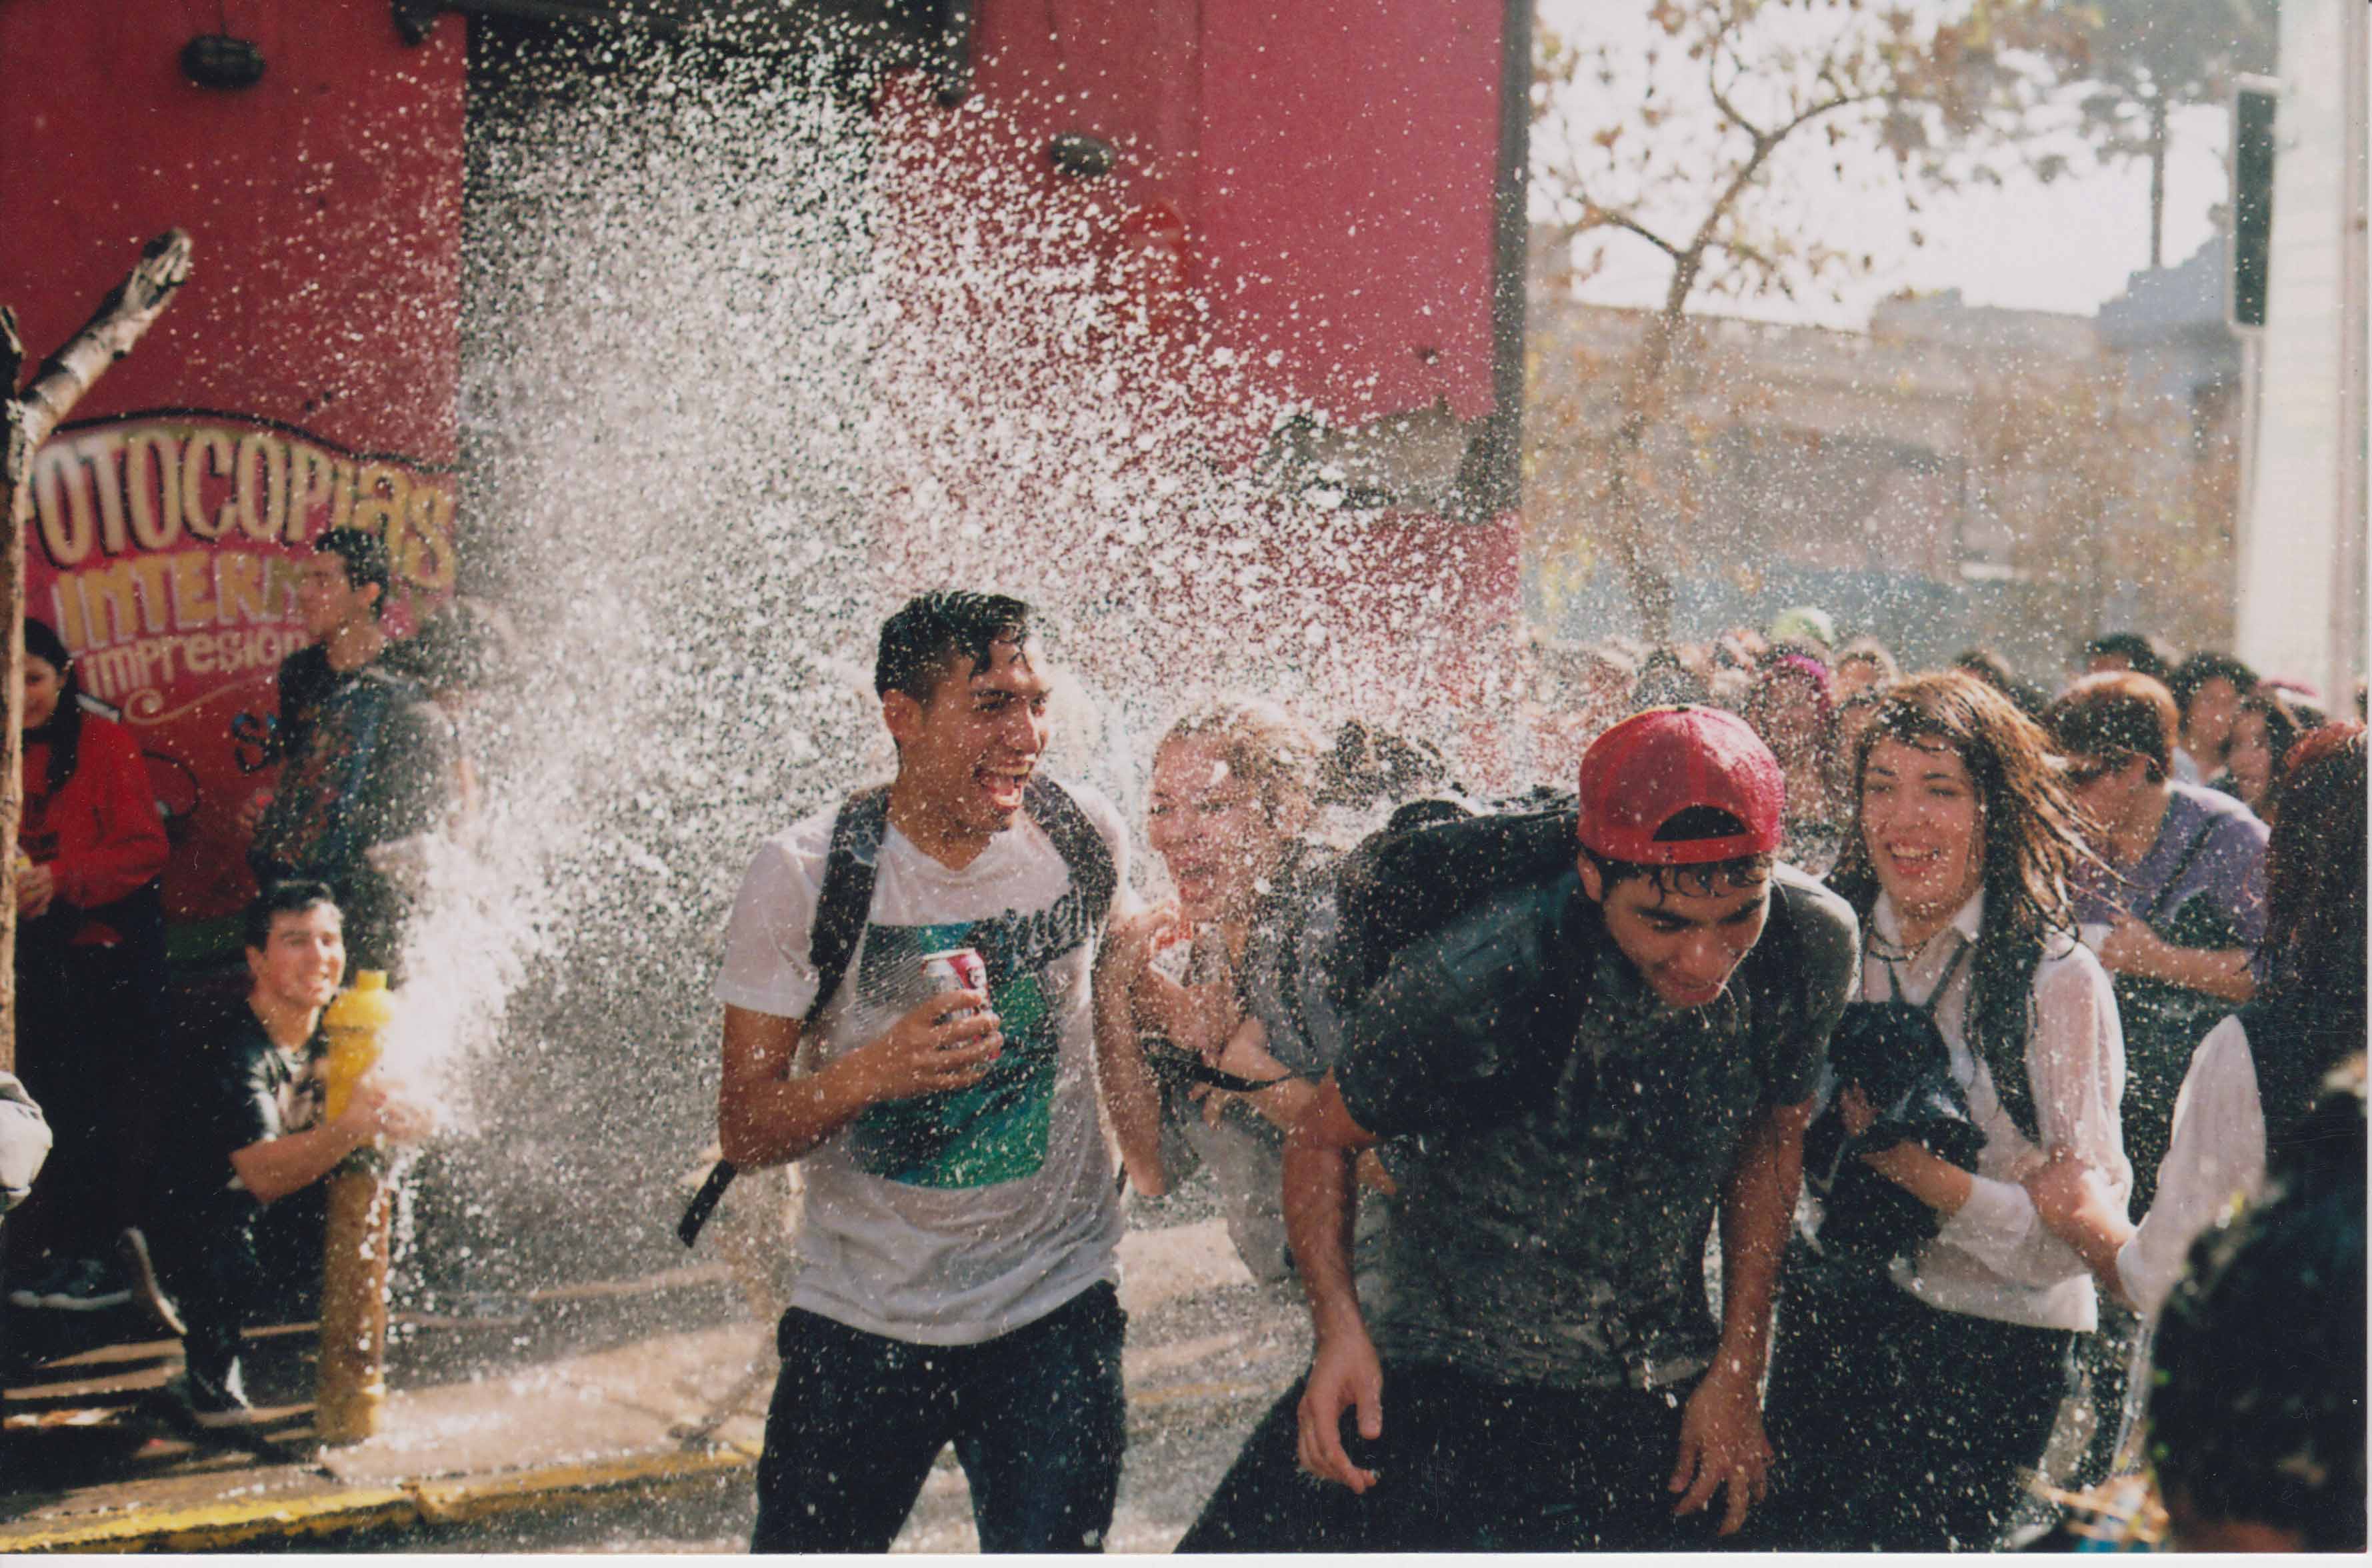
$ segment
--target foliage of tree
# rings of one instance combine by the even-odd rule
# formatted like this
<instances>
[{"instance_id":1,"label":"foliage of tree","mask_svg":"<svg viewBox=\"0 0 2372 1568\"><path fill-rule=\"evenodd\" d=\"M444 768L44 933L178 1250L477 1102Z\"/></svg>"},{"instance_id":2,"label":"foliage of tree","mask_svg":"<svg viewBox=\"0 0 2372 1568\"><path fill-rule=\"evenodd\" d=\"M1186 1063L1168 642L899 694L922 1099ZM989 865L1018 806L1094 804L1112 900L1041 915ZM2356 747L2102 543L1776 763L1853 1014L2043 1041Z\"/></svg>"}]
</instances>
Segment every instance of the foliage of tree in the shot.
<instances>
[{"instance_id":1,"label":"foliage of tree","mask_svg":"<svg viewBox=\"0 0 2372 1568\"><path fill-rule=\"evenodd\" d=\"M1628 37L1541 28L1534 87L1534 207L1558 248L1587 242L1576 263L1587 274L1614 244L1652 247L1670 269L1660 310L1622 372L1620 412L1594 494L1536 497L1530 509L1546 526L1549 549L1577 548L1580 520L1622 574L1648 638L1668 637L1673 598L1669 575L1645 536L1641 491L1655 482L1642 457L1648 431L1659 420L1692 300L1831 289L1874 268L1874 255L1823 231L1820 198L1824 190L1866 179L1873 151L1901 195L1915 245L1921 195L1971 182L1998 182L2012 166L2051 179L2064 163L2030 154L2032 134L2059 110L2052 95L2083 45L2085 21L2034 0L1956 0L1921 6L1848 0L1646 0L1650 43L1643 60Z\"/></svg>"},{"instance_id":2,"label":"foliage of tree","mask_svg":"<svg viewBox=\"0 0 2372 1568\"><path fill-rule=\"evenodd\" d=\"M2150 174L2150 267L2162 266L2165 185L2171 115L2177 108L2223 102L2238 75L2270 71L2275 55L2274 0L2053 0L2058 16L2079 30L2084 47L2064 54L2069 79L2082 89L2079 104L2087 143L2100 163L2145 161Z\"/></svg>"}]
</instances>

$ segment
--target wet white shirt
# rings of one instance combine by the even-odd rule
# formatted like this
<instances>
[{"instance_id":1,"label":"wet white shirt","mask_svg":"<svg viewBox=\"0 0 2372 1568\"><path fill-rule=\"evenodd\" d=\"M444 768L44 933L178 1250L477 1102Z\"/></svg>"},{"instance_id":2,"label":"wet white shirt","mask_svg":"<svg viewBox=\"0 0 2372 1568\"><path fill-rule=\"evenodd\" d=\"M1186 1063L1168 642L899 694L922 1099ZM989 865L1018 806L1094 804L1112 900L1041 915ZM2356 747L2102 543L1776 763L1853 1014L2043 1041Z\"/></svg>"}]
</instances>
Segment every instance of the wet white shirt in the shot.
<instances>
[{"instance_id":1,"label":"wet white shirt","mask_svg":"<svg viewBox=\"0 0 2372 1568\"><path fill-rule=\"evenodd\" d=\"M2183 1274L2191 1244L2239 1196L2253 1200L2262 1189L2267 1163L2266 1127L2250 1044L2239 1016L2227 1016L2210 1032L2192 1060L2176 1103L2169 1143L2151 1209L2117 1257L2119 1281L2144 1316L2154 1317Z\"/></svg>"},{"instance_id":2,"label":"wet white shirt","mask_svg":"<svg viewBox=\"0 0 2372 1568\"><path fill-rule=\"evenodd\" d=\"M1006 1045L990 1076L971 1088L876 1105L803 1158L806 1195L798 1247L803 1264L791 1304L868 1332L924 1344L979 1343L1035 1321L1101 1279L1117 1283L1122 1221L1097 1102L1089 984L1102 930L1085 922L1064 861L1047 834L1023 816L959 870L933 860L890 826L880 848L867 923L844 978L798 1051L803 1072L871 1041L927 995L919 959L929 951L971 945L982 950ZM802 1017L819 989L808 943L836 807L815 814L760 846L731 914L715 995L729 1005L780 1017ZM1119 879L1115 908L1126 900L1126 839L1114 808L1092 790L1065 785L1110 847Z\"/></svg>"},{"instance_id":3,"label":"wet white shirt","mask_svg":"<svg viewBox=\"0 0 2372 1568\"><path fill-rule=\"evenodd\" d=\"M2046 1227L2021 1182L2046 1161L2051 1146L2064 1146L2107 1175L2119 1196L2130 1194L2133 1175L2122 1145L2118 1110L2124 1086L2123 1042L2111 982L2093 954L2064 934L2052 937L2031 981L2032 1019L2025 1054L2042 1146L2026 1138L2002 1105L1990 1072L1966 1040L1974 959L1952 966L1961 948L1977 941L1984 914L1982 890L1917 952L1896 961L1907 1003L1925 1005L1948 970L1951 982L1934 1008L1934 1018L1950 1051L1953 1074L1967 1093L1972 1119L1985 1136L1969 1201L1912 1260L1898 1259L1891 1269L1897 1283L1937 1308L2035 1328L2090 1332L2098 1324L2097 1286L2080 1256ZM1880 953L1900 951L1900 916L1882 892L1873 909L1871 950L1864 958L1862 999L1894 999L1893 980Z\"/></svg>"}]
</instances>

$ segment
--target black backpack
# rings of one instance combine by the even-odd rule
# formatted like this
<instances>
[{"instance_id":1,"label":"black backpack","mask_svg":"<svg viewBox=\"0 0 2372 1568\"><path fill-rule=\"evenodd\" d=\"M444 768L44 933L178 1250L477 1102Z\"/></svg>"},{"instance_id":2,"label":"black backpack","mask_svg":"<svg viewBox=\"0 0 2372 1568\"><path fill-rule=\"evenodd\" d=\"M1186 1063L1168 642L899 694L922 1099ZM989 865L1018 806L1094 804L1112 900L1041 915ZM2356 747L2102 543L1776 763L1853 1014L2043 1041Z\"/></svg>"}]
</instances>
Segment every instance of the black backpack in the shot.
<instances>
[{"instance_id":1,"label":"black backpack","mask_svg":"<svg viewBox=\"0 0 2372 1568\"><path fill-rule=\"evenodd\" d=\"M1447 929L1494 897L1518 895L1543 916L1554 901L1559 879L1572 877L1580 854L1577 803L1573 796L1544 787L1479 807L1459 799L1413 802L1344 856L1338 877L1338 928L1327 957L1323 1000L1345 1021L1381 987L1401 952ZM1484 1029L1542 1029L1563 1035L1589 1002L1592 974L1542 947L1546 933L1528 928L1468 954L1500 976L1490 988L1499 992L1515 970L1532 987L1512 1014L1494 1022L1470 1019L1468 1025ZM1739 981L1781 996L1785 980L1820 959L1816 936L1822 924L1798 908L1806 900L1831 897L1815 883L1782 867L1773 871L1769 920L1762 937L1738 966ZM1576 890L1564 919L1568 938L1595 942L1602 932L1596 906ZM1434 971L1403 981L1435 993L1461 983L1456 972Z\"/></svg>"},{"instance_id":2,"label":"black backpack","mask_svg":"<svg viewBox=\"0 0 2372 1568\"><path fill-rule=\"evenodd\" d=\"M803 1039L811 1033L844 977L868 918L879 851L887 827L889 787L883 784L846 797L835 818L811 927L809 958L819 980L816 996L800 1022ZM1117 871L1108 844L1070 795L1049 777L1034 774L1025 786L1024 809L1029 819L1050 837L1086 907L1091 924L1101 925L1117 889ZM730 1161L719 1159L688 1205L676 1232L689 1249L738 1172Z\"/></svg>"},{"instance_id":3,"label":"black backpack","mask_svg":"<svg viewBox=\"0 0 2372 1568\"><path fill-rule=\"evenodd\" d=\"M1460 800L1439 798L1413 802L1395 810L1386 826L1366 838L1344 857L1338 872L1339 932L1329 963L1326 1000L1347 1018L1402 949L1448 924L1494 891L1547 882L1573 867L1578 853L1577 807L1572 796L1541 790L1478 809Z\"/></svg>"}]
</instances>

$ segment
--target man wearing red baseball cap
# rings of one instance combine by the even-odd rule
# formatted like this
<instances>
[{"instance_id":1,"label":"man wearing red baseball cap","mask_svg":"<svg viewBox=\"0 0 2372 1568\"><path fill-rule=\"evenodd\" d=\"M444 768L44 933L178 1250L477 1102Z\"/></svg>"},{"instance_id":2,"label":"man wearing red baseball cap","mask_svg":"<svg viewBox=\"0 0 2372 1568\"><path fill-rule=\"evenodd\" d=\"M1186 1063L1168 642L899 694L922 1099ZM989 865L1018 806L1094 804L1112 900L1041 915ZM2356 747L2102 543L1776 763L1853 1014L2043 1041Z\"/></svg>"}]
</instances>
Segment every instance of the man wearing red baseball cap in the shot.
<instances>
[{"instance_id":1,"label":"man wearing red baseball cap","mask_svg":"<svg viewBox=\"0 0 2372 1568\"><path fill-rule=\"evenodd\" d=\"M1576 863L1560 876L1492 889L1443 927L1401 950L1351 1017L1336 1064L1286 1143L1284 1184L1289 1242L1310 1299L1317 1338L1311 1371L1258 1426L1180 1550L1647 1550L1701 1545L1737 1529L1763 1493L1770 1456L1759 1411L1774 1281L1798 1186L1802 1139L1830 1033L1853 989L1859 931L1845 901L1774 859L1785 807L1779 764L1742 719L1718 709L1683 705L1639 713L1599 736L1580 762ZM1376 1301L1361 1302L1348 1263L1356 1153L1386 1139L1398 1185ZM1703 1253L1717 1213L1723 1239L1723 1309L1710 1311Z\"/></svg>"}]
</instances>

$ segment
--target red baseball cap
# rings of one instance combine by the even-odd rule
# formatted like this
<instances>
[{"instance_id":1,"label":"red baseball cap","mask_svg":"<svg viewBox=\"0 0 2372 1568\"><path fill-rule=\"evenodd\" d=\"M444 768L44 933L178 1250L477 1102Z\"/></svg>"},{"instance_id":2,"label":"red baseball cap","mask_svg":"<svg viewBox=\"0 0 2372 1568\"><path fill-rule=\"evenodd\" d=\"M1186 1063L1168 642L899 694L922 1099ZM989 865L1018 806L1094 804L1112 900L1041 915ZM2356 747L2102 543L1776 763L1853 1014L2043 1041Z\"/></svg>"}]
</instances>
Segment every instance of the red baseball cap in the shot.
<instances>
[{"instance_id":1,"label":"red baseball cap","mask_svg":"<svg viewBox=\"0 0 2372 1568\"><path fill-rule=\"evenodd\" d=\"M1651 865L1699 865L1777 851L1785 808L1784 775L1774 755L1742 718L1718 707L1687 705L1647 709L1607 729L1586 751L1579 768L1579 840L1588 849L1604 858ZM1693 807L1717 809L1744 823L1744 831L1717 837L1659 842L1655 836L1676 814Z\"/></svg>"}]
</instances>

